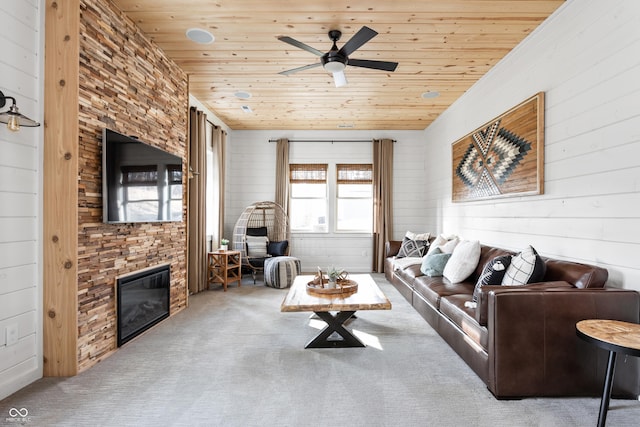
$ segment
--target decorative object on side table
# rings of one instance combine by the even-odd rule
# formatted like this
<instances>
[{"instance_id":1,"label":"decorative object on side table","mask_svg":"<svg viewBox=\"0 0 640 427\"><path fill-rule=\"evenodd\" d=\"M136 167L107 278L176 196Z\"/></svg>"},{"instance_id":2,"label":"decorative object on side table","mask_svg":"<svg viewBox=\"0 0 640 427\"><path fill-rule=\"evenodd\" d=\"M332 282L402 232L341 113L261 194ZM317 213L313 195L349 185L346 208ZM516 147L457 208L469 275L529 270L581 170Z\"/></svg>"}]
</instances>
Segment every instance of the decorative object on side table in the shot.
<instances>
[{"instance_id":1,"label":"decorative object on side table","mask_svg":"<svg viewBox=\"0 0 640 427\"><path fill-rule=\"evenodd\" d=\"M220 250L221 250L225 251L229 249L228 248L229 240L224 238L222 238L221 241L221 245Z\"/></svg>"}]
</instances>

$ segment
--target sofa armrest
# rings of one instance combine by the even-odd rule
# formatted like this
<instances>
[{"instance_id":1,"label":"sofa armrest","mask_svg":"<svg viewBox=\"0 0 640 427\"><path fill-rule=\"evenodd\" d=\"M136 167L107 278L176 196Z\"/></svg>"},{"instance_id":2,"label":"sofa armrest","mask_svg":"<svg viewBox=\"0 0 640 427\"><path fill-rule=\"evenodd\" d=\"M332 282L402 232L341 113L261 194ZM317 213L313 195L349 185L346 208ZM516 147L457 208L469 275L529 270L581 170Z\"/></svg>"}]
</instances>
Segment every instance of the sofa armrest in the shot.
<instances>
[{"instance_id":1,"label":"sofa armrest","mask_svg":"<svg viewBox=\"0 0 640 427\"><path fill-rule=\"evenodd\" d=\"M518 292L491 292L488 296L488 388L498 397L583 395L588 396L597 396L601 393L607 358L607 352L577 337L575 325L578 321L586 319L611 319L639 323L640 313L640 295L637 291L616 289L549 289ZM638 358L631 357L617 365L613 393L618 396L636 398L640 391Z\"/></svg>"},{"instance_id":2,"label":"sofa armrest","mask_svg":"<svg viewBox=\"0 0 640 427\"><path fill-rule=\"evenodd\" d=\"M489 294L494 293L521 292L527 292L539 290L556 289L575 289L570 283L563 281L553 281L551 282L543 282L520 286L512 286L490 285L482 286L478 295L476 310L476 321L482 326L487 326L488 308Z\"/></svg>"},{"instance_id":3,"label":"sofa armrest","mask_svg":"<svg viewBox=\"0 0 640 427\"><path fill-rule=\"evenodd\" d=\"M396 256L398 253L400 249L402 242L400 241L387 241L385 244L385 257L389 257Z\"/></svg>"}]
</instances>

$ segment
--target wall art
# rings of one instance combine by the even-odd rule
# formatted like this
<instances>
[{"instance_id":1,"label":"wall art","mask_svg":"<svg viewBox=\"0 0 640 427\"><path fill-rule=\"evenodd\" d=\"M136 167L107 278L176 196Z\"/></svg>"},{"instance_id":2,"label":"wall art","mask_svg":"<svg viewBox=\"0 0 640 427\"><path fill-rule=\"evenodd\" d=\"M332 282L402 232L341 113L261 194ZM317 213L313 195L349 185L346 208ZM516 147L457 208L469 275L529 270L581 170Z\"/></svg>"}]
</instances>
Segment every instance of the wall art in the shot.
<instances>
[{"instance_id":1,"label":"wall art","mask_svg":"<svg viewBox=\"0 0 640 427\"><path fill-rule=\"evenodd\" d=\"M452 202L458 202L504 197L543 194L544 187L544 93L541 92L532 97L452 144Z\"/></svg>"}]
</instances>

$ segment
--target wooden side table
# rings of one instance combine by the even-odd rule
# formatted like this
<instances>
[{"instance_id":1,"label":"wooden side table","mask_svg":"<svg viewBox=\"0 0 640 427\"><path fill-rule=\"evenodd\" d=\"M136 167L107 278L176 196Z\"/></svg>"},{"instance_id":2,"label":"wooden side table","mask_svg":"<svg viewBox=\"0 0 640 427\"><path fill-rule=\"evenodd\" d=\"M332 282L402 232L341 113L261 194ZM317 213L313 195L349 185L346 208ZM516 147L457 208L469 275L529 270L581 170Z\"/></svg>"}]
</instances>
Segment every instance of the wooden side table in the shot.
<instances>
[{"instance_id":1,"label":"wooden side table","mask_svg":"<svg viewBox=\"0 0 640 427\"><path fill-rule=\"evenodd\" d=\"M238 287L241 286L241 251L225 250L218 250L213 252L208 252L207 269L207 285L218 283L222 284L225 293L229 284L234 282L238 282Z\"/></svg>"},{"instance_id":2,"label":"wooden side table","mask_svg":"<svg viewBox=\"0 0 640 427\"><path fill-rule=\"evenodd\" d=\"M604 427L609 404L613 381L616 358L618 352L640 357L640 325L621 321L597 319L579 321L576 325L576 331L578 336L586 341L604 349L609 350L609 355L602 399L601 402L598 420L598 427Z\"/></svg>"}]
</instances>

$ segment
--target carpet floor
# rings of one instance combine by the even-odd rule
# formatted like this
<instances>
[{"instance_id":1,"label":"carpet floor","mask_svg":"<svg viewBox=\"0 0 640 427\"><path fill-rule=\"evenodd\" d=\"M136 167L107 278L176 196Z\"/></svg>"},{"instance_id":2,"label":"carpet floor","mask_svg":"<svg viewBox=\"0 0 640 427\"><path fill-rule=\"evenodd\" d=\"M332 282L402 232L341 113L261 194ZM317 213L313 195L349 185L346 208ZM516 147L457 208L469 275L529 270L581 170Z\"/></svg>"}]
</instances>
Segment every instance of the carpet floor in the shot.
<instances>
[{"instance_id":1,"label":"carpet floor","mask_svg":"<svg viewBox=\"0 0 640 427\"><path fill-rule=\"evenodd\" d=\"M264 287L245 280L240 288L233 286L226 292L214 289L189 297L189 307L124 346L107 359L75 377L41 379L0 402L0 425L61 426L466 426L587 426L596 424L600 398L532 398L502 401L496 400L474 373L380 274L374 277L393 304L392 311L360 311L349 327L367 344L366 348L330 349L304 349L305 343L317 334L320 321L311 320L308 313L280 313L279 306L288 291ZM607 420L608 426L639 426L640 402L633 400L612 400ZM9 415L11 408L28 410L28 418L20 420Z\"/></svg>"}]
</instances>

